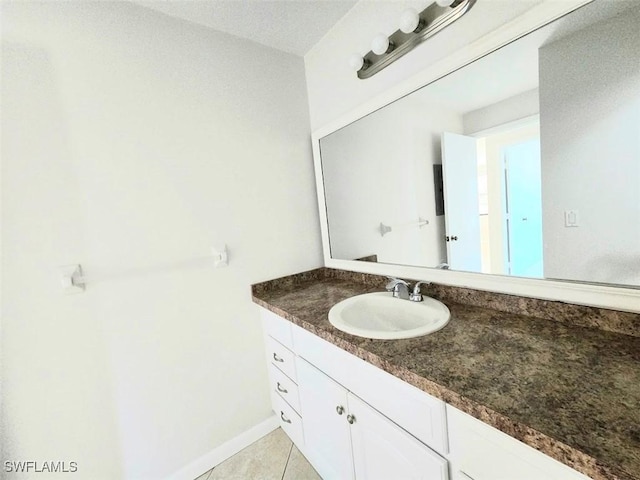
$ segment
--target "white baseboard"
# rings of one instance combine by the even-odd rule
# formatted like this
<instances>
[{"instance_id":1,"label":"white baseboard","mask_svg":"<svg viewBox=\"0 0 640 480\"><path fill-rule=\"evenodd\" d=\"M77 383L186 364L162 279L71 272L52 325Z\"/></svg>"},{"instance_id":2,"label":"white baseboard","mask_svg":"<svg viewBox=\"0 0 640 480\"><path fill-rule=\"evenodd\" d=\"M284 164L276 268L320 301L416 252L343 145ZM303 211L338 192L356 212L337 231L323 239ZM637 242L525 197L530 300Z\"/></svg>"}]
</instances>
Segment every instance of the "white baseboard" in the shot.
<instances>
[{"instance_id":1,"label":"white baseboard","mask_svg":"<svg viewBox=\"0 0 640 480\"><path fill-rule=\"evenodd\" d=\"M279 427L279 422L276 416L273 415L267 419L221 445L210 452L200 457L169 476L165 480L194 480L199 476L216 466L248 446Z\"/></svg>"}]
</instances>

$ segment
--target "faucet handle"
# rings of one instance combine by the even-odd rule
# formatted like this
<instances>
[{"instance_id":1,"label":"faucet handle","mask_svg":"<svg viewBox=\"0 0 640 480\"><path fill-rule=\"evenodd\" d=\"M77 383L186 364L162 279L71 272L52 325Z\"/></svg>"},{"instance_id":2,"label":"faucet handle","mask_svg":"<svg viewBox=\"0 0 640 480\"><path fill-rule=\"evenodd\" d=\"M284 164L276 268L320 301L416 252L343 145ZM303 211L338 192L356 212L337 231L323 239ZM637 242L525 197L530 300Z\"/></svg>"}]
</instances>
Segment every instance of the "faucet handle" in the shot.
<instances>
[{"instance_id":1,"label":"faucet handle","mask_svg":"<svg viewBox=\"0 0 640 480\"><path fill-rule=\"evenodd\" d=\"M423 300L423 297L420 290L420 286L424 284L424 285L428 285L431 283L427 281L418 281L414 286L413 291L410 295L410 300L412 301L419 302Z\"/></svg>"}]
</instances>

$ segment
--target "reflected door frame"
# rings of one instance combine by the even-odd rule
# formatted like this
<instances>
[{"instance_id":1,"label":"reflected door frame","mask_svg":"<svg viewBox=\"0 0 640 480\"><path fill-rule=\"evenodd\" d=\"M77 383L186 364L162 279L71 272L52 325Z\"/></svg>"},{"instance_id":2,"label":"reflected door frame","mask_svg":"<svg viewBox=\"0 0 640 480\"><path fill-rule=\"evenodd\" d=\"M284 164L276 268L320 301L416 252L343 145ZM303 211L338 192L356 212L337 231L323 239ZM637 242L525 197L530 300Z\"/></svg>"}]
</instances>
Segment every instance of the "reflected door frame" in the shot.
<instances>
[{"instance_id":1,"label":"reflected door frame","mask_svg":"<svg viewBox=\"0 0 640 480\"><path fill-rule=\"evenodd\" d=\"M489 271L493 274L510 275L509 268L508 237L506 215L507 210L506 201L504 159L501 151L507 147L539 137L539 115L533 115L528 117L500 125L472 134L483 145L487 167L489 236Z\"/></svg>"}]
</instances>

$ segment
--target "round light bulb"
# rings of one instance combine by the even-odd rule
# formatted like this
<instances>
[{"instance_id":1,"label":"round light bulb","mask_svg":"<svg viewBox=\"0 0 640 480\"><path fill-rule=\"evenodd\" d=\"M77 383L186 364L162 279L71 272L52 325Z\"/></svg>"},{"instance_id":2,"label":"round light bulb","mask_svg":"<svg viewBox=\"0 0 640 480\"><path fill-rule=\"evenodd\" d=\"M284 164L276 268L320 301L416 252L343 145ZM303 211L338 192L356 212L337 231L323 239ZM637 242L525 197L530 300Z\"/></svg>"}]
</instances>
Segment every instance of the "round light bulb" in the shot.
<instances>
[{"instance_id":1,"label":"round light bulb","mask_svg":"<svg viewBox=\"0 0 640 480\"><path fill-rule=\"evenodd\" d=\"M388 36L382 33L378 33L374 38L372 42L371 49L375 54L380 55L387 53L390 47L390 42Z\"/></svg>"},{"instance_id":2,"label":"round light bulb","mask_svg":"<svg viewBox=\"0 0 640 480\"><path fill-rule=\"evenodd\" d=\"M455 1L453 0L436 0L437 5L438 5L441 7L448 7Z\"/></svg>"},{"instance_id":3,"label":"round light bulb","mask_svg":"<svg viewBox=\"0 0 640 480\"><path fill-rule=\"evenodd\" d=\"M412 8L407 8L402 14L400 18L400 30L407 34L411 33L417 30L420 24L420 17L417 11Z\"/></svg>"},{"instance_id":4,"label":"round light bulb","mask_svg":"<svg viewBox=\"0 0 640 480\"><path fill-rule=\"evenodd\" d=\"M355 53L350 56L349 60L349 64L352 69L356 71L357 71L361 70L364 65L364 58L360 55L357 53Z\"/></svg>"}]
</instances>

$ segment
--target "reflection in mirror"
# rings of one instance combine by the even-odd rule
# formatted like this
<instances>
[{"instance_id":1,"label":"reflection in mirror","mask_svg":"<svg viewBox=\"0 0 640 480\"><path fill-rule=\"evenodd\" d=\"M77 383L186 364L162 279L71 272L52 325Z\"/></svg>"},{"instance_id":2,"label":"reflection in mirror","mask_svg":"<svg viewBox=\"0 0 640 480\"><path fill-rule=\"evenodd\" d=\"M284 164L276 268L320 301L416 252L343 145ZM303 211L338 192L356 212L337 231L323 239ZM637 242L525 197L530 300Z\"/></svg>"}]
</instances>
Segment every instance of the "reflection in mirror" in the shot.
<instances>
[{"instance_id":1,"label":"reflection in mirror","mask_svg":"<svg viewBox=\"0 0 640 480\"><path fill-rule=\"evenodd\" d=\"M332 259L362 259L392 264L444 268L465 271L640 287L640 28L640 14L634 1L597 0L526 36L319 140L331 255Z\"/></svg>"}]
</instances>

